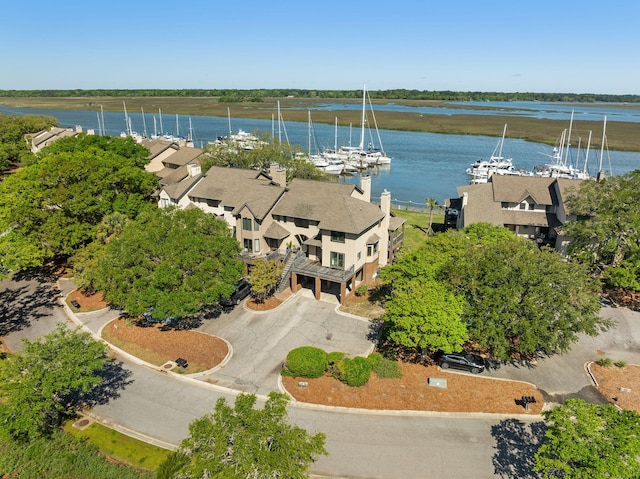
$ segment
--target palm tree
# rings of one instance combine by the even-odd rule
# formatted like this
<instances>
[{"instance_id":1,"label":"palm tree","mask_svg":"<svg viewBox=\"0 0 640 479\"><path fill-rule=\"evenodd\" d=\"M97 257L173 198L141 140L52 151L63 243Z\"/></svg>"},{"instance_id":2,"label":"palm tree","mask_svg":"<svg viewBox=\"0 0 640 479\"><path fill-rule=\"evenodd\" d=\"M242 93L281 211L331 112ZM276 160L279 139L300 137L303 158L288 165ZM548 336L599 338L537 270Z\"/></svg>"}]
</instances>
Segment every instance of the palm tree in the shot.
<instances>
[{"instance_id":1,"label":"palm tree","mask_svg":"<svg viewBox=\"0 0 640 479\"><path fill-rule=\"evenodd\" d=\"M429 224L427 230L425 231L425 235L429 235L433 232L432 227L433 214L433 210L440 207L441 206L438 202L438 201L433 198L428 197L425 199L426 203L428 209L429 207Z\"/></svg>"}]
</instances>

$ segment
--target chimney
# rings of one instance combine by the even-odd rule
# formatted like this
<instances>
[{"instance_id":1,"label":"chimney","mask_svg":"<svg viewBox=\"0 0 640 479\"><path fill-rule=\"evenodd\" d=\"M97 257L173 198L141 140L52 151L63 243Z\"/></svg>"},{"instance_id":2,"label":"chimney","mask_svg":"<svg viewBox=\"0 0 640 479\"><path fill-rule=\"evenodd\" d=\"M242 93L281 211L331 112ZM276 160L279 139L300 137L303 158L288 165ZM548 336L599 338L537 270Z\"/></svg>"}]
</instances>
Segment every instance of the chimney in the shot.
<instances>
[{"instance_id":1,"label":"chimney","mask_svg":"<svg viewBox=\"0 0 640 479\"><path fill-rule=\"evenodd\" d=\"M190 177L194 177L201 174L201 166L197 164L194 162L190 162L187 164L187 168L188 176Z\"/></svg>"},{"instance_id":2,"label":"chimney","mask_svg":"<svg viewBox=\"0 0 640 479\"><path fill-rule=\"evenodd\" d=\"M363 175L360 179L360 186L363 191L363 200L367 202L371 202L371 176L367 175Z\"/></svg>"},{"instance_id":3,"label":"chimney","mask_svg":"<svg viewBox=\"0 0 640 479\"><path fill-rule=\"evenodd\" d=\"M391 193L385 189L381 195L380 202L380 208L384 215L381 224L379 251L379 266L382 267L388 263L389 235L389 228L391 212Z\"/></svg>"},{"instance_id":4,"label":"chimney","mask_svg":"<svg viewBox=\"0 0 640 479\"><path fill-rule=\"evenodd\" d=\"M286 170L282 167L276 163L271 163L269 171L269 175L272 179L272 181L282 187L286 187Z\"/></svg>"}]
</instances>

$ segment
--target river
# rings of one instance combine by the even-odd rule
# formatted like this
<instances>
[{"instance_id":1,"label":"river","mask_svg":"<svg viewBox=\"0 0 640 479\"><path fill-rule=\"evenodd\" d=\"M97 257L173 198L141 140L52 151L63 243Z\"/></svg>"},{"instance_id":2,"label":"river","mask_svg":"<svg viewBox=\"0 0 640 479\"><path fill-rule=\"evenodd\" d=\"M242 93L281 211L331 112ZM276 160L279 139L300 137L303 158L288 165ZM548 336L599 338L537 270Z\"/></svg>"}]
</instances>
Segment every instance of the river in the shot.
<instances>
[{"instance_id":1,"label":"river","mask_svg":"<svg viewBox=\"0 0 640 479\"><path fill-rule=\"evenodd\" d=\"M427 196L442 203L448 198L457 196L457 187L469 183L465 171L474 160L490 157L500 138L493 137L380 130L380 136L387 155L393 158L391 165L379 167L369 170L372 180L372 196L375 201L385 189L391 192L394 207L424 207ZM209 141L229 133L229 119L221 117L161 115L157 112L145 112L144 121L141 112L129 112L134 130L143 133L145 125L148 135L160 130L160 119L165 133L188 135L190 121L196 146L204 146ZM548 145L507 138L504 143L503 156L513 158L514 166L527 170L548 161L552 150ZM93 129L98 132L98 111L15 108L0 105L0 112L7 114L43 114L56 117L61 126L70 127L81 125L84 130ZM605 151L602 167L616 175L640 168L640 152ZM566 118L568 128L568 118L574 107L540 103L537 111L535 101L522 105L509 102L506 106L543 117ZM308 123L287 122L285 110L283 128L279 129L283 140L287 137L291 144L299 144L306 151L310 136ZM278 129L273 127L272 121L240 118L231 118L231 129L235 132L240 129L248 131L274 132L278 138ZM335 140L335 130L333 125L313 124L311 139L314 147L333 147ZM107 135L117 135L126 130L124 112L104 112L104 128ZM338 145L359 144L360 128L343 126L338 128ZM638 109L614 109L613 121L628 121L627 117L640 118ZM598 171L600 151L591 150L587 168L593 175ZM358 174L347 177L341 177L340 181L359 184ZM374 131L372 137L367 136L366 143L372 142L378 146L377 136ZM596 111L599 116L603 107L599 105ZM462 109L457 112L475 111ZM597 113L583 113L592 116Z\"/></svg>"}]
</instances>

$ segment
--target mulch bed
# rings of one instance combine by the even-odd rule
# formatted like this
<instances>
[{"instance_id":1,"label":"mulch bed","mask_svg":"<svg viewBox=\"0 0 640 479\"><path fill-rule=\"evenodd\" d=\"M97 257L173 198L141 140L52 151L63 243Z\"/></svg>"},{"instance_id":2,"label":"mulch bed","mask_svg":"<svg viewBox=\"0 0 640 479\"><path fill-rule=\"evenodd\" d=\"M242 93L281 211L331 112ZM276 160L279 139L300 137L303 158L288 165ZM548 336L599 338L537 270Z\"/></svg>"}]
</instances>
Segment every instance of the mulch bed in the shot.
<instances>
[{"instance_id":1,"label":"mulch bed","mask_svg":"<svg viewBox=\"0 0 640 479\"><path fill-rule=\"evenodd\" d=\"M640 366L636 365L628 365L622 368L614 366L608 367L602 367L595 363L591 363L590 369L598 384L597 389L610 402L624 409L634 410L640 413Z\"/></svg>"}]
</instances>

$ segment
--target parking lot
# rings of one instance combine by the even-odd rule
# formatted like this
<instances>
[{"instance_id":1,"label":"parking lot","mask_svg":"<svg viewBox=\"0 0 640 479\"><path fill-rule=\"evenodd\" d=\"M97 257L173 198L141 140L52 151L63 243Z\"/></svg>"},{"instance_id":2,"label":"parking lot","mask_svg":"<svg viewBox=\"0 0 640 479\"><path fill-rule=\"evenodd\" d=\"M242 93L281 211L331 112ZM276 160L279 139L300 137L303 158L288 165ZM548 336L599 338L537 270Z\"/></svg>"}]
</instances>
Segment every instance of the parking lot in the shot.
<instances>
[{"instance_id":1,"label":"parking lot","mask_svg":"<svg viewBox=\"0 0 640 479\"><path fill-rule=\"evenodd\" d=\"M316 346L328 352L335 351L342 351L352 355L367 355L373 348L373 342L367 339L370 335L370 322L336 312L336 302L317 301L304 294L299 294L290 298L274 311L258 312L247 309L243 304L215 319L206 321L199 330L227 339L233 349L233 354L229 362L218 370L201 379L222 386L258 394L267 394L271 391L276 390L279 373L286 356L290 350L300 346Z\"/></svg>"}]
</instances>

